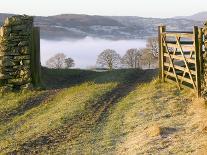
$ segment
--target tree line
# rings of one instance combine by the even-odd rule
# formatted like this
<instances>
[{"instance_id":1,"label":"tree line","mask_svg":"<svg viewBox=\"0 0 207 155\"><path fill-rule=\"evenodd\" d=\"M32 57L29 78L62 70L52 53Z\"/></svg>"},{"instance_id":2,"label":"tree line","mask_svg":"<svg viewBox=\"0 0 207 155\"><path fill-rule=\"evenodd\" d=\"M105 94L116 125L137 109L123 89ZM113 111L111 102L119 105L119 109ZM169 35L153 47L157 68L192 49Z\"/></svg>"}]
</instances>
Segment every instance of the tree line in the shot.
<instances>
[{"instance_id":1,"label":"tree line","mask_svg":"<svg viewBox=\"0 0 207 155\"><path fill-rule=\"evenodd\" d=\"M96 64L98 68L105 68L109 70L115 69L118 68L141 68L145 67L150 69L151 67L156 65L158 58L158 41L156 37L152 38L147 38L146 48L142 48L140 49L134 48L127 50L124 56L122 58L115 50L111 49L107 49L100 53L96 61ZM70 68L75 66L75 62L72 58L66 57L66 55L62 53L59 53L49 59L46 63L46 66L50 68L54 68L58 69L63 68Z\"/></svg>"}]
</instances>

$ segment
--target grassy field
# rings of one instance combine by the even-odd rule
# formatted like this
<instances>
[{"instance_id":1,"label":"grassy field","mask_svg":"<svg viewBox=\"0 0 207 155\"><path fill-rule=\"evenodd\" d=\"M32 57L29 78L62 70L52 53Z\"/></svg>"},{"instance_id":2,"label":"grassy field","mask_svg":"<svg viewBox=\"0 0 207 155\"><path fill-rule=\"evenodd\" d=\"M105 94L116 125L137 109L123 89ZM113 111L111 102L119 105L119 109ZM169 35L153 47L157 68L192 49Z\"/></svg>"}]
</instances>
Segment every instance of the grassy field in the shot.
<instances>
[{"instance_id":1,"label":"grassy field","mask_svg":"<svg viewBox=\"0 0 207 155\"><path fill-rule=\"evenodd\" d=\"M185 90L179 91L174 85L161 83L156 79L156 70L117 70L109 72L97 72L82 70L51 70L43 68L43 77L44 89L10 93L2 95L0 99L0 154L100 154L190 154L194 153L201 154L207 152L207 112L204 100L195 98L195 94L189 90Z\"/></svg>"}]
</instances>

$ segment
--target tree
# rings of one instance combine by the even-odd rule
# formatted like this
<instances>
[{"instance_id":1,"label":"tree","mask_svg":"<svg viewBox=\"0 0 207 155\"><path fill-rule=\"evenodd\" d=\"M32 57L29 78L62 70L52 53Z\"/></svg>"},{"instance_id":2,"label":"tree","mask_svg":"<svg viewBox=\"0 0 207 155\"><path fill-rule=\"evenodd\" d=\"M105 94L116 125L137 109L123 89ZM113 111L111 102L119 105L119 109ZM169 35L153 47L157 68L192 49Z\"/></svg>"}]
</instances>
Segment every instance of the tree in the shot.
<instances>
[{"instance_id":1,"label":"tree","mask_svg":"<svg viewBox=\"0 0 207 155\"><path fill-rule=\"evenodd\" d=\"M122 58L122 64L129 68L139 68L140 66L140 61L141 57L140 50L139 50L135 48L136 49L129 49L126 53Z\"/></svg>"},{"instance_id":2,"label":"tree","mask_svg":"<svg viewBox=\"0 0 207 155\"><path fill-rule=\"evenodd\" d=\"M101 66L101 67L105 67L109 69L110 70L114 69L112 68L117 68L120 63L121 58L119 54L115 52L117 51L111 49L107 49L105 50L98 56L97 60L97 64Z\"/></svg>"},{"instance_id":3,"label":"tree","mask_svg":"<svg viewBox=\"0 0 207 155\"><path fill-rule=\"evenodd\" d=\"M152 65L154 65L157 61L157 59L151 51L147 48L143 48L142 50L141 48L141 54L142 56L141 57L142 65L147 65L149 69L150 69Z\"/></svg>"},{"instance_id":4,"label":"tree","mask_svg":"<svg viewBox=\"0 0 207 155\"><path fill-rule=\"evenodd\" d=\"M66 68L70 68L75 66L74 60L71 58L66 58L65 61L65 66Z\"/></svg>"},{"instance_id":5,"label":"tree","mask_svg":"<svg viewBox=\"0 0 207 155\"><path fill-rule=\"evenodd\" d=\"M159 47L158 38L156 37L151 37L147 39L146 48L149 49L154 56L154 57L158 58L159 52Z\"/></svg>"},{"instance_id":6,"label":"tree","mask_svg":"<svg viewBox=\"0 0 207 155\"><path fill-rule=\"evenodd\" d=\"M63 68L64 68L65 58L66 60L66 55L62 53L59 53L49 59L48 61L47 59L46 65L47 67L52 68L58 69Z\"/></svg>"}]
</instances>

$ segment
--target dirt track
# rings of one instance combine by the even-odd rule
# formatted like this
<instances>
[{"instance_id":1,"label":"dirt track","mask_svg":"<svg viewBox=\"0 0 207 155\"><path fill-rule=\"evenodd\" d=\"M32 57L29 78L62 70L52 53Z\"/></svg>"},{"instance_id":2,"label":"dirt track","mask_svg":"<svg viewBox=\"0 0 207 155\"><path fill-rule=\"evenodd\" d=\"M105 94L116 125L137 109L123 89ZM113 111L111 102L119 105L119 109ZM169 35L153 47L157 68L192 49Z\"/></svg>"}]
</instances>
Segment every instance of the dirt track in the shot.
<instances>
[{"instance_id":1,"label":"dirt track","mask_svg":"<svg viewBox=\"0 0 207 155\"><path fill-rule=\"evenodd\" d=\"M112 91L105 94L93 102L88 103L85 113L80 113L68 121L65 125L46 134L44 136L38 137L35 140L29 141L21 145L17 151L10 153L15 154L19 153L24 154L29 154L40 153L43 149L47 148L49 150L53 149L60 143L66 140L68 141L73 140L79 137L82 133L89 132L93 128L101 125L99 124L104 124L104 120L108 118L107 117L109 110L121 99L132 91L133 91L136 86L140 83L151 81L154 76L157 72L154 70L145 70L140 72L141 73L134 77L130 77L127 83L120 84L114 89ZM25 102L23 110L18 110L17 112L21 113L29 108L40 104L46 100L48 100L59 91L53 90L48 91L48 92L41 95L30 100ZM11 115L15 115L19 113L11 113Z\"/></svg>"}]
</instances>

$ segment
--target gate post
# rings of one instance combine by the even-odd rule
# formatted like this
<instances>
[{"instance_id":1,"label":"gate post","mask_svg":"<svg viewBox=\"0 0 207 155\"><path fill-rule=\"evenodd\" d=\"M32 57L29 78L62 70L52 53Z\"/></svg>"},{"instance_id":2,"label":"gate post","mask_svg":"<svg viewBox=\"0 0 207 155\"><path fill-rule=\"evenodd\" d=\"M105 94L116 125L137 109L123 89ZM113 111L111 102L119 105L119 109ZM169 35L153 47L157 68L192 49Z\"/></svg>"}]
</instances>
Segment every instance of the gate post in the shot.
<instances>
[{"instance_id":1,"label":"gate post","mask_svg":"<svg viewBox=\"0 0 207 155\"><path fill-rule=\"evenodd\" d=\"M160 80L164 82L164 50L163 41L163 37L162 32L163 34L166 30L166 26L159 26L158 29L158 34L159 48L159 76Z\"/></svg>"},{"instance_id":2,"label":"gate post","mask_svg":"<svg viewBox=\"0 0 207 155\"><path fill-rule=\"evenodd\" d=\"M202 65L202 35L203 37L202 29L197 27L198 26L194 26L194 33L195 49L195 59L196 63L195 64L196 74L196 78L197 94L199 98L201 95L201 89L202 73L203 68Z\"/></svg>"},{"instance_id":3,"label":"gate post","mask_svg":"<svg viewBox=\"0 0 207 155\"><path fill-rule=\"evenodd\" d=\"M39 27L33 27L32 40L32 45L31 60L31 64L32 78L32 82L35 87L37 87L41 85L41 70L40 53L40 31Z\"/></svg>"}]
</instances>

